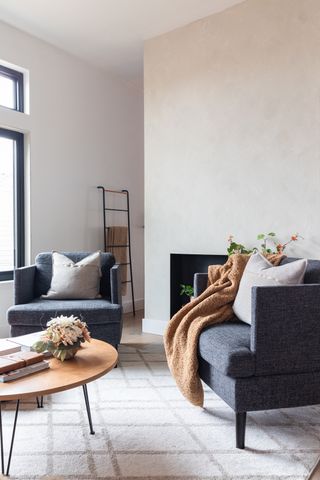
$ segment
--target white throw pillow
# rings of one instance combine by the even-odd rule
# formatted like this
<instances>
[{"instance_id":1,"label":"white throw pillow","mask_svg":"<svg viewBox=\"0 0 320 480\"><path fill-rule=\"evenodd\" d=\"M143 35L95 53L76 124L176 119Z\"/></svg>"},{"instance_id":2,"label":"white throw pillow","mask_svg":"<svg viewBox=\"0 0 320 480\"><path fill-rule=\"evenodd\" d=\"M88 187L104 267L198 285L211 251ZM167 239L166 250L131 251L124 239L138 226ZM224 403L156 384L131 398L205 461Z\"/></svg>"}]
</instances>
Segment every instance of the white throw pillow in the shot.
<instances>
[{"instance_id":1,"label":"white throw pillow","mask_svg":"<svg viewBox=\"0 0 320 480\"><path fill-rule=\"evenodd\" d=\"M56 252L52 252L52 276L51 285L46 295L41 296L45 299L92 299L99 298L101 268L100 251L89 255L77 263L74 262L63 254Z\"/></svg>"},{"instance_id":2,"label":"white throw pillow","mask_svg":"<svg viewBox=\"0 0 320 480\"><path fill-rule=\"evenodd\" d=\"M240 282L238 291L233 306L233 310L236 316L245 323L251 324L251 308L252 286L271 286L294 285L303 283L304 276L307 265L307 260L303 259L282 265L278 266L273 266L261 253L256 253L251 256L244 271Z\"/></svg>"}]
</instances>

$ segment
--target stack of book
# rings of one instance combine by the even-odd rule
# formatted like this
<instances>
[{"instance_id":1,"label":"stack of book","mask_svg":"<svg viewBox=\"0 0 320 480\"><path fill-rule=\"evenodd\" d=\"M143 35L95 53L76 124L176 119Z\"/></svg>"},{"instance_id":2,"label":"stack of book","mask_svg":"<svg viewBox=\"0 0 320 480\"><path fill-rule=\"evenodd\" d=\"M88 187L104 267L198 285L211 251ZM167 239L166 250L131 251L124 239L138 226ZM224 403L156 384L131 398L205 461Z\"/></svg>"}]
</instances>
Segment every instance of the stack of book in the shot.
<instances>
[{"instance_id":1,"label":"stack of book","mask_svg":"<svg viewBox=\"0 0 320 480\"><path fill-rule=\"evenodd\" d=\"M43 333L43 331L40 331L20 336L12 337L8 338L7 341L14 344L18 345L22 351L33 351L33 346L36 342L40 340ZM44 354L46 357L48 352L44 352Z\"/></svg>"},{"instance_id":2,"label":"stack of book","mask_svg":"<svg viewBox=\"0 0 320 480\"><path fill-rule=\"evenodd\" d=\"M0 340L0 382L6 382L20 378L49 368L49 362L44 359L45 358L43 354L39 354L31 351L21 351L21 345L15 343L10 340Z\"/></svg>"}]
</instances>

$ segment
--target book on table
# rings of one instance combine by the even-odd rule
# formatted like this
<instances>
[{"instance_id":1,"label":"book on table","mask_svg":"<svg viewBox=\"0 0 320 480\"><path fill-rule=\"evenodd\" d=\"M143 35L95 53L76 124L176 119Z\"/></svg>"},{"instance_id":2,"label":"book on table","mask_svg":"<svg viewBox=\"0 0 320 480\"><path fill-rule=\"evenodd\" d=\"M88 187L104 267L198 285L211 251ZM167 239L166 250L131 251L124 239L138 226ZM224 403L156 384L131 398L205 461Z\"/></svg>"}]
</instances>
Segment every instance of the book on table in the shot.
<instances>
[{"instance_id":1,"label":"book on table","mask_svg":"<svg viewBox=\"0 0 320 480\"><path fill-rule=\"evenodd\" d=\"M45 369L49 368L49 362L44 360L44 355L35 352L27 351L22 351L11 354L0 356L0 381L2 383L17 379Z\"/></svg>"},{"instance_id":2,"label":"book on table","mask_svg":"<svg viewBox=\"0 0 320 480\"><path fill-rule=\"evenodd\" d=\"M6 339L0 339L0 356L2 355L6 355L18 352L21 350L21 345L14 342L12 342Z\"/></svg>"},{"instance_id":3,"label":"book on table","mask_svg":"<svg viewBox=\"0 0 320 480\"><path fill-rule=\"evenodd\" d=\"M15 370L35 364L40 362L44 360L44 355L34 352L24 352L20 351L12 354L0 356L0 374Z\"/></svg>"},{"instance_id":4,"label":"book on table","mask_svg":"<svg viewBox=\"0 0 320 480\"><path fill-rule=\"evenodd\" d=\"M32 333L15 337L11 337L7 339L10 343L16 344L20 347L22 351L33 351L32 347L37 341L41 340L41 336L43 333L43 331L40 331ZM52 356L52 352L46 351L42 354L47 358Z\"/></svg>"},{"instance_id":5,"label":"book on table","mask_svg":"<svg viewBox=\"0 0 320 480\"><path fill-rule=\"evenodd\" d=\"M32 374L38 372L48 369L49 369L49 361L45 360L42 361L11 371L6 373L0 374L0 383L4 383L24 377Z\"/></svg>"},{"instance_id":6,"label":"book on table","mask_svg":"<svg viewBox=\"0 0 320 480\"><path fill-rule=\"evenodd\" d=\"M40 340L43 333L43 331L39 331L33 333L19 336L13 337L8 338L7 341L16 345L20 346L21 350L28 351L32 350L32 348L33 344Z\"/></svg>"}]
</instances>

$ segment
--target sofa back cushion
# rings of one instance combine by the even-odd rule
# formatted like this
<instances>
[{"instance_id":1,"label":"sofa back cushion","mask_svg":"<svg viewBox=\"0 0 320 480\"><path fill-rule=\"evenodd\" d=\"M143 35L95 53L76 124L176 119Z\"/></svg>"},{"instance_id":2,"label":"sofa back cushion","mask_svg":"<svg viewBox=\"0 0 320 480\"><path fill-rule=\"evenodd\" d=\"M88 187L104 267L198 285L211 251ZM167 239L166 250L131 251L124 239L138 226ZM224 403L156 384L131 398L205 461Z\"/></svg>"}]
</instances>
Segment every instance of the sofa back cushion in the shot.
<instances>
[{"instance_id":1,"label":"sofa back cushion","mask_svg":"<svg viewBox=\"0 0 320 480\"><path fill-rule=\"evenodd\" d=\"M36 267L35 280L35 297L39 297L42 295L46 294L50 287L52 276L52 252L39 253L35 260ZM102 274L100 282L100 293L102 297L110 299L110 270L115 263L115 259L111 253L101 253L101 272ZM93 252L62 252L62 254L66 256L76 263L92 253Z\"/></svg>"}]
</instances>

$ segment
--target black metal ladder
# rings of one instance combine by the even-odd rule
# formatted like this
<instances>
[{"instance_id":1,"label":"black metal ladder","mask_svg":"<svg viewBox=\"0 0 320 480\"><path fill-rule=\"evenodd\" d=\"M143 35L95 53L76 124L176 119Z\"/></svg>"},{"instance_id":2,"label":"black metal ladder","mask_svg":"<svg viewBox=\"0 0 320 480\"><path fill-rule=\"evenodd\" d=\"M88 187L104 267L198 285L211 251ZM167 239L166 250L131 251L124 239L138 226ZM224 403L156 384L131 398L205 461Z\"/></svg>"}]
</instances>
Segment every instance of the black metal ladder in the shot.
<instances>
[{"instance_id":1,"label":"black metal ladder","mask_svg":"<svg viewBox=\"0 0 320 480\"><path fill-rule=\"evenodd\" d=\"M125 268L129 266L130 275L130 279L122 282L123 283L131 283L131 293L133 314L135 317L135 305L134 292L133 279L132 266L131 243L130 218L130 212L129 193L127 189L118 190L108 189L102 186L96 187L102 192L103 208L103 218L104 240L104 251L106 252L111 248L124 248L128 249L128 262L123 263L119 263L123 269L124 266ZM128 240L127 244L108 244L107 237L108 228L112 226L107 222L106 213L109 212L121 212L126 213L126 217L128 233ZM107 194L125 195L126 201L126 208L114 208L108 207L107 198Z\"/></svg>"}]
</instances>

